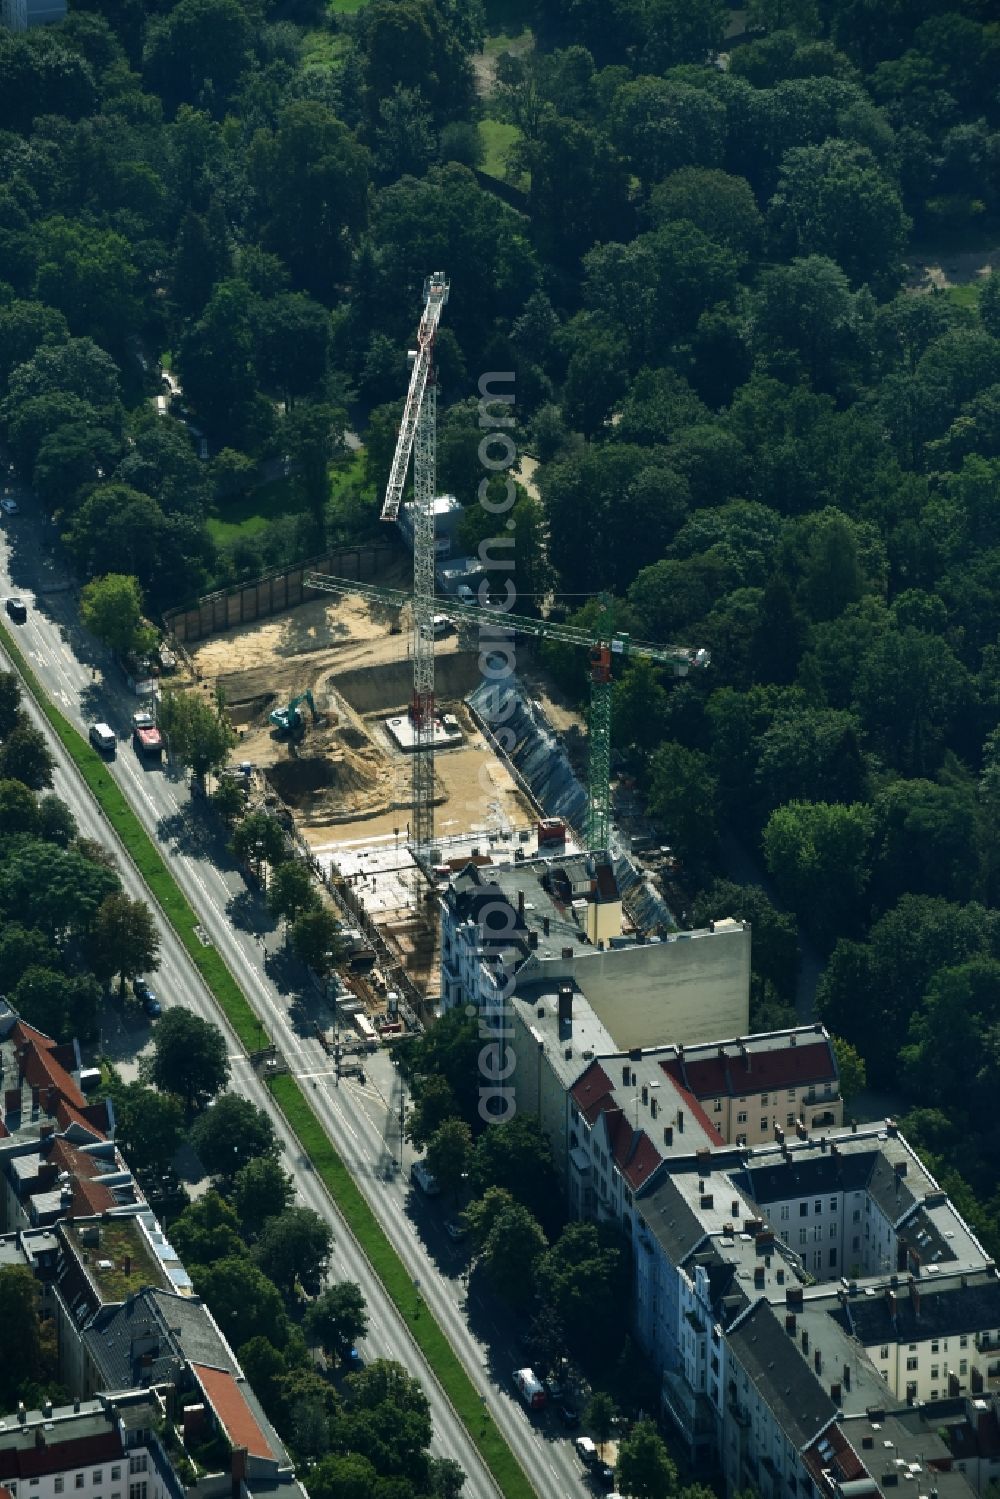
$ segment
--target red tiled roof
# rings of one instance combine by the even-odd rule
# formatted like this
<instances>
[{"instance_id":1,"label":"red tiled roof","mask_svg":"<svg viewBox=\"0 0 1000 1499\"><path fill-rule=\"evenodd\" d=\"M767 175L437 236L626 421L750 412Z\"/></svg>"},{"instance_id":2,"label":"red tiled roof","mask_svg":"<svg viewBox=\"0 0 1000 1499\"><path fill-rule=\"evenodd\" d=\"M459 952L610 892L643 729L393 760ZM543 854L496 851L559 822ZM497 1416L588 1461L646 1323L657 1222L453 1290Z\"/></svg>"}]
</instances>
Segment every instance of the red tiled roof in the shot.
<instances>
[{"instance_id":1,"label":"red tiled roof","mask_svg":"<svg viewBox=\"0 0 1000 1499\"><path fill-rule=\"evenodd\" d=\"M725 1145L725 1141L722 1135L701 1106L696 1097L675 1077L664 1067L669 1081L685 1105L704 1131L712 1145Z\"/></svg>"},{"instance_id":2,"label":"red tiled roof","mask_svg":"<svg viewBox=\"0 0 1000 1499\"><path fill-rule=\"evenodd\" d=\"M700 1098L730 1095L741 1095L832 1080L836 1077L836 1069L830 1046L824 1041L809 1044L783 1047L774 1050L751 1052L746 1060L737 1052L723 1056L687 1059L683 1067L679 1058L672 1058L662 1063L663 1070Z\"/></svg>"},{"instance_id":3,"label":"red tiled roof","mask_svg":"<svg viewBox=\"0 0 1000 1499\"><path fill-rule=\"evenodd\" d=\"M44 1445L21 1449L11 1447L0 1449L0 1479L11 1478L23 1479L42 1476L111 1461L122 1456L123 1450L121 1439L117 1431L110 1431L63 1441L50 1441Z\"/></svg>"},{"instance_id":4,"label":"red tiled roof","mask_svg":"<svg viewBox=\"0 0 1000 1499\"><path fill-rule=\"evenodd\" d=\"M192 1362L191 1367L234 1447L245 1447L250 1455L270 1459L275 1457L257 1420L249 1406L237 1381L230 1372Z\"/></svg>"},{"instance_id":5,"label":"red tiled roof","mask_svg":"<svg viewBox=\"0 0 1000 1499\"><path fill-rule=\"evenodd\" d=\"M80 1109L85 1107L86 1101L78 1085L71 1075L53 1054L56 1050L56 1043L19 1019L13 1028L22 1056L22 1064L24 1075L31 1086L43 1090L51 1087L69 1103Z\"/></svg>"},{"instance_id":6,"label":"red tiled roof","mask_svg":"<svg viewBox=\"0 0 1000 1499\"><path fill-rule=\"evenodd\" d=\"M61 1128L65 1129L75 1123L85 1130L95 1139L101 1139L105 1138L104 1132L82 1112L64 1099L60 1098L56 1103L55 1116Z\"/></svg>"},{"instance_id":7,"label":"red tiled roof","mask_svg":"<svg viewBox=\"0 0 1000 1499\"><path fill-rule=\"evenodd\" d=\"M599 1063L594 1061L577 1081L571 1091L571 1097L585 1115L597 1099L613 1093L613 1085L610 1078Z\"/></svg>"},{"instance_id":8,"label":"red tiled roof","mask_svg":"<svg viewBox=\"0 0 1000 1499\"><path fill-rule=\"evenodd\" d=\"M865 1476L867 1469L837 1422L833 1420L803 1454L804 1463L812 1475L817 1486L822 1493L825 1488L823 1469L833 1469L837 1481L841 1483L854 1481ZM822 1444L825 1455L820 1456L819 1449Z\"/></svg>"}]
</instances>

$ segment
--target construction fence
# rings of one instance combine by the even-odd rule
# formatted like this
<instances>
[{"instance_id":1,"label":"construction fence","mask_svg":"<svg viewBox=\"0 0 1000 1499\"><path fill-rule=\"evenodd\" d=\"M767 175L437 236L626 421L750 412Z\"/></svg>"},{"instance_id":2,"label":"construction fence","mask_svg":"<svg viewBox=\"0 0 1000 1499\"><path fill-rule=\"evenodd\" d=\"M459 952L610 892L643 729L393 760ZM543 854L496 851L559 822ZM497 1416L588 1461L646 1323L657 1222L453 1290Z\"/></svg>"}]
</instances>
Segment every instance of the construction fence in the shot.
<instances>
[{"instance_id":1,"label":"construction fence","mask_svg":"<svg viewBox=\"0 0 1000 1499\"><path fill-rule=\"evenodd\" d=\"M263 576L204 596L192 604L169 611L163 618L167 631L180 646L191 645L212 635L280 613L321 595L304 584L307 573L318 572L360 581L368 581L378 577L399 554L399 548L390 542L376 542L337 549Z\"/></svg>"}]
</instances>

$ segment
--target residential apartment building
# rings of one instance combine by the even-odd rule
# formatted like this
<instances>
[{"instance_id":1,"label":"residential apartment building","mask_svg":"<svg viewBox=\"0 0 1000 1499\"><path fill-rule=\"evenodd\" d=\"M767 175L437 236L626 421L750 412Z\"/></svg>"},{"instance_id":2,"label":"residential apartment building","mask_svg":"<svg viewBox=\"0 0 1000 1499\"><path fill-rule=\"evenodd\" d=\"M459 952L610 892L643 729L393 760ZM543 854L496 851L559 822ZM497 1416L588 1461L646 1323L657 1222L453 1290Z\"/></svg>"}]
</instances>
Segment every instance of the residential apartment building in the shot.
<instances>
[{"instance_id":1,"label":"residential apartment building","mask_svg":"<svg viewBox=\"0 0 1000 1499\"><path fill-rule=\"evenodd\" d=\"M662 1372L663 1404L691 1460L716 1473L731 1491L752 1487L765 1499L838 1493L838 1483L865 1482L873 1494L882 1488L883 1451L865 1445L870 1411L880 1411L885 1422L912 1422L893 1437L893 1464L933 1458L938 1493L979 1486L1000 1454L990 1401L999 1382L1000 1280L974 1235L891 1122L884 1126L751 1148L706 1145L686 1156L668 1155L633 1197L631 1228L636 1270L635 1332ZM948 1427L917 1430L916 1417L940 1407ZM854 1274L843 1270L844 1247L859 1238ZM861 1446L841 1440L852 1421ZM839 1451L841 1478L831 1479Z\"/></svg>"},{"instance_id":2,"label":"residential apartment building","mask_svg":"<svg viewBox=\"0 0 1000 1499\"><path fill-rule=\"evenodd\" d=\"M642 934L624 930L623 906L612 864L606 854L517 860L509 864L470 865L452 878L441 896L442 939L441 1000L443 1008L472 1004L486 1024L500 1025L509 996L555 994L567 980L582 994L619 1049L653 1046L667 1041L693 1043L746 1031L749 1011L750 929L744 922L720 921L703 930L646 940Z\"/></svg>"},{"instance_id":3,"label":"residential apartment building","mask_svg":"<svg viewBox=\"0 0 1000 1499\"><path fill-rule=\"evenodd\" d=\"M164 1419L164 1400L153 1390L122 1392L55 1408L50 1404L38 1411L27 1411L22 1404L16 1412L0 1419L0 1485L14 1499L71 1499L183 1499L184 1490L154 1428Z\"/></svg>"}]
</instances>

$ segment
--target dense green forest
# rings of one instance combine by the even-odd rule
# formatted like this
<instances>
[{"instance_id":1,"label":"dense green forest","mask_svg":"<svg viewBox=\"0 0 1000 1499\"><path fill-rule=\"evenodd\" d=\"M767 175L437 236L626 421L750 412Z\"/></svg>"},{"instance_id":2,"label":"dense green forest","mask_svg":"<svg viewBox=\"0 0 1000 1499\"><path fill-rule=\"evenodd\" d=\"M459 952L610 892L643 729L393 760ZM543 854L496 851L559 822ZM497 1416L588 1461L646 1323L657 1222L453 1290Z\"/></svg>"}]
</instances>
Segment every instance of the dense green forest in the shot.
<instances>
[{"instance_id":1,"label":"dense green forest","mask_svg":"<svg viewBox=\"0 0 1000 1499\"><path fill-rule=\"evenodd\" d=\"M617 749L685 863L695 919L738 907L754 921L756 1020L783 1018L794 995L796 922L828 961L819 991L820 1015L865 1056L869 1081L909 1108L905 1123L990 1244L1000 1239L994 1092L1000 1053L1000 641L1000 273L944 290L915 289L914 262L981 252L1000 239L1000 30L985 0L755 0L739 14L712 0L548 0L481 7L477 0L371 0L353 15L306 0L75 0L64 24L0 40L0 429L17 470L32 482L81 578L111 571L137 577L151 611L375 527L424 274L442 267L454 288L440 340L440 480L469 506L462 539L474 547L489 527L478 506L477 380L485 371L514 370L518 443L538 459L538 499L523 492L515 509L520 606L593 614L597 592L612 593L619 629L712 649L711 669L677 687L636 663L617 687ZM757 891L721 884L720 833L735 834L769 872L782 912ZM550 669L582 696L581 662L551 650ZM183 387L162 416L161 366ZM365 437L364 461L344 450L348 426ZM266 524L240 521L270 503Z\"/></svg>"}]
</instances>

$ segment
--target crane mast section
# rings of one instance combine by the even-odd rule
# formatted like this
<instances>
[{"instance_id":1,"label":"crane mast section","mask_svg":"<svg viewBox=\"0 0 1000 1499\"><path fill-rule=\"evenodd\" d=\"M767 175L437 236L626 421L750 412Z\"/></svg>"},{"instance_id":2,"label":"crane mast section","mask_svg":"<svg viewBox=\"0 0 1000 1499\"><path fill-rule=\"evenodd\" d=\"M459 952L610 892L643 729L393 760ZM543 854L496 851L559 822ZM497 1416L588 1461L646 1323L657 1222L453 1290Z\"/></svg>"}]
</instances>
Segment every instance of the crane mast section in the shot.
<instances>
[{"instance_id":1,"label":"crane mast section","mask_svg":"<svg viewBox=\"0 0 1000 1499\"><path fill-rule=\"evenodd\" d=\"M398 515L409 462L413 448L433 361L433 346L443 307L448 298L448 283L442 273L434 273L425 283L425 306L418 332L418 345L412 368L410 381L381 515L382 521L394 521Z\"/></svg>"}]
</instances>

